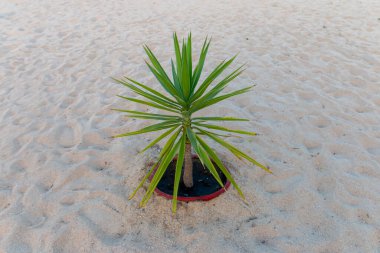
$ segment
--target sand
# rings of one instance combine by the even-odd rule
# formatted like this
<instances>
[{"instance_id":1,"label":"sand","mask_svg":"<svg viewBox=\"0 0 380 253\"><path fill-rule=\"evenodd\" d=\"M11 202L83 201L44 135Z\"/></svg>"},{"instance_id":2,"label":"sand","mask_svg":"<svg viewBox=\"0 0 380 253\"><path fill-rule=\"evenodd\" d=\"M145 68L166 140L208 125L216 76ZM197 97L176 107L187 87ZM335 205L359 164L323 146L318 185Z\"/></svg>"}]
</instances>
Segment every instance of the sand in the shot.
<instances>
[{"instance_id":1,"label":"sand","mask_svg":"<svg viewBox=\"0 0 380 253\"><path fill-rule=\"evenodd\" d=\"M206 1L125 1L111 0L87 1L62 0L46 1L1 0L0 8L0 252L305 252L380 252L380 4L379 0L355 1L268 0ZM246 63L247 69L231 88L240 88L253 83L257 84L253 92L237 97L205 111L213 115L247 117L251 122L239 124L241 128L258 132L260 136L243 139L231 138L230 141L272 169L274 176L234 158L225 150L210 142L226 162L247 196L248 204L243 203L234 189L209 202L181 203L175 217L171 213L171 202L154 195L145 209L136 208L145 190L140 191L132 202L126 199L145 173L145 165L157 156L159 146L141 155L137 154L155 135L111 140L111 135L137 129L147 123L129 119L109 109L117 107L143 110L147 108L123 101L116 94L130 94L125 88L113 83L109 77L119 77L126 74L157 89L158 85L144 64L143 44L148 44L166 66L173 55L171 37L174 30L182 37L192 30L195 48L199 48L206 34L212 36L213 40L206 68L207 73L221 60L239 52L236 65Z\"/></svg>"}]
</instances>

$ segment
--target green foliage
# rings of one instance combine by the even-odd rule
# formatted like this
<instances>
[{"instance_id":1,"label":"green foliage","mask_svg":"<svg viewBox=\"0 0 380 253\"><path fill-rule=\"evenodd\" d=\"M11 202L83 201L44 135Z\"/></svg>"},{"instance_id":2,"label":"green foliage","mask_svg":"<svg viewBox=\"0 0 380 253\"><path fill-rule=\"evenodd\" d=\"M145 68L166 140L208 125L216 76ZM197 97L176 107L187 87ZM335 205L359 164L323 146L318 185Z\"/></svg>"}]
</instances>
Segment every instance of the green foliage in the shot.
<instances>
[{"instance_id":1,"label":"green foliage","mask_svg":"<svg viewBox=\"0 0 380 253\"><path fill-rule=\"evenodd\" d=\"M123 137L164 130L164 132L140 152L145 151L166 137L170 136L160 153L158 161L151 168L130 197L131 199L150 176L158 165L158 167L139 206L145 206L173 158L178 155L176 166L172 211L176 212L178 188L184 160L185 144L190 143L202 162L223 188L223 184L211 160L216 163L244 200L244 195L230 173L225 167L218 156L206 142L203 137L207 137L229 150L233 154L240 159L243 158L248 161L271 173L269 169L221 138L233 135L222 135L220 132L248 135L255 135L257 133L231 129L208 123L222 121L248 121L247 119L228 117L191 117L195 112L234 96L245 93L251 90L253 86L246 87L223 95L221 93L243 70L243 66L237 68L212 87L214 80L220 76L234 60L236 56L222 62L205 78L203 82L199 82L211 40L206 38L203 44L198 62L193 70L191 34L182 43L182 50L178 41L177 34L173 34L175 57L175 62L171 61L171 80L156 57L147 45L143 47L151 62L146 62L147 66L170 97L160 93L153 89L128 77L113 80L123 85L142 97L143 99L121 96L119 98L167 111L173 114L157 114L130 110L118 109L113 110L121 112L132 118L155 120L160 122L135 131L121 134L113 137Z\"/></svg>"}]
</instances>

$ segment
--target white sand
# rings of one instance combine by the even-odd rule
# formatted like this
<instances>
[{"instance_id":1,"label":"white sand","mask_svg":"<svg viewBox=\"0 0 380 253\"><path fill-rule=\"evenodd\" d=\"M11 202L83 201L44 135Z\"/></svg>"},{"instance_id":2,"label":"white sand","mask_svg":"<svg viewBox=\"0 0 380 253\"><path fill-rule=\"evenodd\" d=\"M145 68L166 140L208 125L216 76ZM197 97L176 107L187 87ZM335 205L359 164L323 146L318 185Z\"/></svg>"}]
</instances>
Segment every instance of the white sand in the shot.
<instances>
[{"instance_id":1,"label":"white sand","mask_svg":"<svg viewBox=\"0 0 380 253\"><path fill-rule=\"evenodd\" d=\"M293 252L380 252L380 0L355 1L293 1L289 0L189 1L54 0L50 1L2 0L0 4L0 252ZM209 70L219 61L239 51L238 63L247 63L248 69L235 83L234 87L243 87L254 82L258 85L253 92L219 105L207 111L213 114L247 117L253 120L240 126L262 134L250 139L230 139L238 146L272 168L274 175L269 175L259 169L234 159L223 149L217 148L222 157L232 163L231 170L247 195L249 206L242 203L234 189L211 202L181 204L175 217L171 217L171 202L155 195L144 210L136 208L144 190L132 202L126 199L144 174L144 164L155 157L157 149L151 150L145 155L136 155L154 135L113 140L108 136L125 131L137 129L146 124L125 118L109 109L113 107L146 108L123 102L115 96L128 90L111 82L109 77L127 74L154 87L160 87L144 65L142 43L147 43L166 64L172 55L171 35L175 30L183 37L191 28L197 49L207 33L214 38L205 71Z\"/></svg>"}]
</instances>

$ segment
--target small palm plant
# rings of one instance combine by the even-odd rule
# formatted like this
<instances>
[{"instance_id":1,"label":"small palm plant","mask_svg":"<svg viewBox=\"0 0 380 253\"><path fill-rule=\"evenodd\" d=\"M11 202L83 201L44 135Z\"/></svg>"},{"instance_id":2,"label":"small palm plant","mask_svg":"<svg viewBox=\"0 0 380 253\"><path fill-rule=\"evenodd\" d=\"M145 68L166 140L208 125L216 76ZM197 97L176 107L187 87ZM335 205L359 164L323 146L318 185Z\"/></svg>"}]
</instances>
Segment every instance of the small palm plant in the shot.
<instances>
[{"instance_id":1,"label":"small palm plant","mask_svg":"<svg viewBox=\"0 0 380 253\"><path fill-rule=\"evenodd\" d=\"M182 40L182 50L175 32L173 35L175 56L176 62L171 61L172 80L168 75L147 45L143 47L151 63L145 62L158 81L170 96L165 95L151 88L128 77L113 80L123 85L144 98L144 100L138 98L118 96L126 100L156 108L169 112L169 114L159 114L123 109L112 109L126 114L132 118L155 120L160 122L143 128L139 130L118 135L113 137L123 137L164 130L166 130L141 151L142 153L166 137L169 137L162 149L156 162L142 180L130 197L133 198L137 191L144 183L154 173L146 193L139 206L145 206L172 160L177 156L174 179L172 210L176 212L178 189L182 173L185 187L193 187L192 169L193 167L191 150L193 148L202 164L207 168L219 184L224 187L221 179L215 167L214 163L236 189L240 196L244 199L243 193L218 156L203 138L207 137L227 149L240 159L243 158L265 170L271 173L269 169L221 138L225 136L220 132L234 133L253 136L257 133L240 130L235 130L216 125L209 122L228 121L248 121L247 119L228 117L193 117L194 113L228 98L250 91L253 86L248 87L225 94L220 94L228 84L243 72L242 66L234 70L215 85L211 85L216 78L233 62L236 56L222 62L200 83L200 78L210 44L210 40L206 38L203 44L197 65L193 70L192 51L192 41L190 33L186 41Z\"/></svg>"}]
</instances>

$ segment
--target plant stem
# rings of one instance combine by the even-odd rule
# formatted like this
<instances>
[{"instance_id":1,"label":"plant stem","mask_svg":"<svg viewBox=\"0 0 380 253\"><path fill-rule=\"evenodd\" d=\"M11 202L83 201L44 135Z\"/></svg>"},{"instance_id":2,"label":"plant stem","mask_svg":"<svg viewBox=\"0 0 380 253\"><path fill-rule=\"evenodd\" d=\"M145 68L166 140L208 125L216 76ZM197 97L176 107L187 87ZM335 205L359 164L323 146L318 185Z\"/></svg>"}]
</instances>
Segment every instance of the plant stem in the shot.
<instances>
[{"instance_id":1,"label":"plant stem","mask_svg":"<svg viewBox=\"0 0 380 253\"><path fill-rule=\"evenodd\" d=\"M193 187L193 166L191 150L191 143L186 143L185 149L184 162L184 168L183 181L186 187L189 188Z\"/></svg>"}]
</instances>

